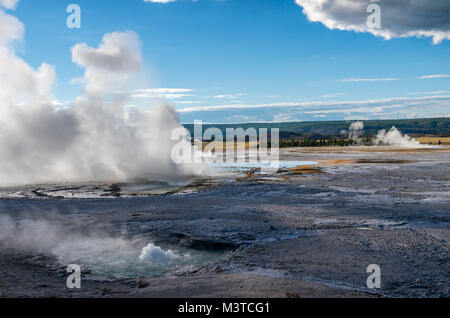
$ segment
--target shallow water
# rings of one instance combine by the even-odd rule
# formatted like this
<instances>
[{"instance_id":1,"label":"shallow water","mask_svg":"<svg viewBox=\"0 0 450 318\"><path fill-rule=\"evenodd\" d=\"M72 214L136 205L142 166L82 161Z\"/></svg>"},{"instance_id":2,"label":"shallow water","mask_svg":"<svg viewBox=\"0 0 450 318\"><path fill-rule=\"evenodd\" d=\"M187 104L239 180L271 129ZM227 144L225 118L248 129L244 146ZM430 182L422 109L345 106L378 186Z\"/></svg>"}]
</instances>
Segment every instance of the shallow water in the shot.
<instances>
[{"instance_id":1,"label":"shallow water","mask_svg":"<svg viewBox=\"0 0 450 318\"><path fill-rule=\"evenodd\" d=\"M280 169L287 169L294 168L299 166L312 165L317 164L317 162L309 161L280 161L275 163L267 162L260 162L254 161L256 162L228 163L220 163L215 165L216 168L221 169L228 171L236 171L240 172L255 168L257 169L261 169L269 167L273 164Z\"/></svg>"},{"instance_id":2,"label":"shallow water","mask_svg":"<svg viewBox=\"0 0 450 318\"><path fill-rule=\"evenodd\" d=\"M71 198L84 199L128 197L165 194L174 193L178 191L184 193L183 188L187 187L193 182L198 182L201 178L197 178L183 182L169 182L155 181L120 183L52 183L32 185L26 185L6 187L0 187L0 198L39 198L43 199L48 198ZM311 165L317 164L317 162L309 161L283 160L271 162L267 161L247 161L243 159L237 162L229 163L217 163L209 165L209 175L202 177L204 179L208 178L211 183L218 182L229 179L233 180L241 174L256 168L262 174L269 170L269 174L274 173L279 169L285 169L294 168L298 166ZM195 192L195 189L190 188L188 192Z\"/></svg>"}]
</instances>

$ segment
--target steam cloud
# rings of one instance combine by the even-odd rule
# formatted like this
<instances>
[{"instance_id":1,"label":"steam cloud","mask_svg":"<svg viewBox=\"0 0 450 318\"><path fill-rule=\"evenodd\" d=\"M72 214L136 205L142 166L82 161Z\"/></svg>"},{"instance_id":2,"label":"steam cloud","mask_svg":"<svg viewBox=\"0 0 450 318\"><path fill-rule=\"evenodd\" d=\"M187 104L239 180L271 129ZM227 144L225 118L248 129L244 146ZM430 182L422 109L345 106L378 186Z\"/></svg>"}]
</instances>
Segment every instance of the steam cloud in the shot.
<instances>
[{"instance_id":1,"label":"steam cloud","mask_svg":"<svg viewBox=\"0 0 450 318\"><path fill-rule=\"evenodd\" d=\"M77 44L72 49L72 61L85 69L84 77L80 81L82 85L82 95L75 99L70 107L64 109L56 106L52 94L52 88L55 78L55 69L44 62L37 70L31 67L15 53L14 44L23 39L24 25L15 17L6 13L1 8L13 9L18 1L12 0L0 0L0 114L0 185L62 181L123 181L137 179L169 181L197 173L194 168L174 164L170 158L171 148L175 142L170 139L172 130L180 126L174 110L162 102L141 115L131 124L124 107L127 96L123 93L131 79L140 69L142 62L138 35L133 32L117 32L105 35L98 48L93 48L83 44Z\"/></svg>"},{"instance_id":2,"label":"steam cloud","mask_svg":"<svg viewBox=\"0 0 450 318\"><path fill-rule=\"evenodd\" d=\"M356 121L358 122L354 122L350 125L348 133L350 139L354 140L358 142L360 139L362 132L364 128L364 122L360 121Z\"/></svg>"},{"instance_id":3,"label":"steam cloud","mask_svg":"<svg viewBox=\"0 0 450 318\"><path fill-rule=\"evenodd\" d=\"M418 141L411 137L407 135L403 135L394 125L390 130L380 130L373 141L373 145L384 146L390 146L404 148L428 148L432 146L427 145L423 145ZM352 123L347 131L349 138L357 142L361 141L361 137L364 127L364 122L360 121Z\"/></svg>"},{"instance_id":4,"label":"steam cloud","mask_svg":"<svg viewBox=\"0 0 450 318\"><path fill-rule=\"evenodd\" d=\"M132 240L94 232L88 233L81 233L61 224L54 220L24 218L18 220L0 214L0 247L55 257L57 262L64 266L75 263L92 270L97 274L119 277L130 277L134 275L145 274L149 275L162 273L168 270L167 265L175 266L191 261L189 254L182 255L170 250L165 251L151 243L144 247L140 244Z\"/></svg>"},{"instance_id":5,"label":"steam cloud","mask_svg":"<svg viewBox=\"0 0 450 318\"><path fill-rule=\"evenodd\" d=\"M423 148L430 147L427 145L423 145L418 141L411 137L407 135L403 135L396 127L392 127L389 131L383 130L379 131L374 141L375 145L385 145L406 148Z\"/></svg>"},{"instance_id":6,"label":"steam cloud","mask_svg":"<svg viewBox=\"0 0 450 318\"><path fill-rule=\"evenodd\" d=\"M72 258L81 253L92 252L93 248L98 251L105 250L123 249L122 248L130 249L129 243L123 239L110 237L99 235L84 235L78 234L65 227L53 219L51 223L45 219L37 220L29 218L25 218L18 220L12 218L4 215L0 215L0 243L5 247L27 251L32 251L45 254L51 254L58 257L61 260Z\"/></svg>"}]
</instances>

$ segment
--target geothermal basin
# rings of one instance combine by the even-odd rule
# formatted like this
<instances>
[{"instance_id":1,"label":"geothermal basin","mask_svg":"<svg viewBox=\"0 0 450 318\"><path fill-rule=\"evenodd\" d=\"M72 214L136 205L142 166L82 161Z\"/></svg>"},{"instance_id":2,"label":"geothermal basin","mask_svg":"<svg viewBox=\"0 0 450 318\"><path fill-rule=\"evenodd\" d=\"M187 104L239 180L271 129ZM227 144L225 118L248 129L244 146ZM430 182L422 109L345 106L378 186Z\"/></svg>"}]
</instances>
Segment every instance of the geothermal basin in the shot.
<instances>
[{"instance_id":1,"label":"geothermal basin","mask_svg":"<svg viewBox=\"0 0 450 318\"><path fill-rule=\"evenodd\" d=\"M347 148L323 148L281 149L281 161L307 164L294 167L288 163L274 174L258 174L254 167L241 167L232 176L199 178L187 184L158 186L171 188L154 194L149 189L158 185L129 184L99 185L41 185L2 189L0 205L0 296L118 297L287 297L292 294L301 297L448 297L450 194L450 149L398 149L390 147L351 147ZM82 270L82 290L69 290L66 286L66 265L80 263ZM382 288L378 290L368 289L366 269L369 264L379 264L382 272Z\"/></svg>"}]
</instances>

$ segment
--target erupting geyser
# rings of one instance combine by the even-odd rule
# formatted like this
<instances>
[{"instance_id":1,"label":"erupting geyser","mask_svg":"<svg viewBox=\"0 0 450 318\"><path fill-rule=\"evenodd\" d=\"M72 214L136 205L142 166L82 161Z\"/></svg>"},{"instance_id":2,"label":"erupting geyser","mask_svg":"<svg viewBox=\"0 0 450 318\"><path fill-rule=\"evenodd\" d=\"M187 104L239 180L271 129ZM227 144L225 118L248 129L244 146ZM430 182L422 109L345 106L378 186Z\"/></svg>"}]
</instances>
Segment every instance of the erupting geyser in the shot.
<instances>
[{"instance_id":1,"label":"erupting geyser","mask_svg":"<svg viewBox=\"0 0 450 318\"><path fill-rule=\"evenodd\" d=\"M430 147L427 145L421 145L420 142L411 137L407 135L403 135L396 127L392 127L389 131L383 130L379 131L374 141L376 145L385 145L406 148L421 148Z\"/></svg>"},{"instance_id":2,"label":"erupting geyser","mask_svg":"<svg viewBox=\"0 0 450 318\"><path fill-rule=\"evenodd\" d=\"M174 164L170 155L172 146L175 142L170 139L172 130L180 126L173 109L162 102L143 113L131 124L124 106L129 79L140 70L142 63L138 36L133 32L117 32L105 35L98 48L93 48L83 44L77 44L72 49L72 61L85 69L84 77L80 79L82 95L75 99L67 109L56 106L51 92L55 77L55 69L44 62L36 71L17 55L14 48L15 43L23 39L24 26L17 18L0 10L0 162L0 185L12 185L22 183L31 183L69 181L126 181L135 179L172 181L184 176L196 174L193 167ZM16 5L16 1L0 1L0 6L10 10Z\"/></svg>"},{"instance_id":3,"label":"erupting geyser","mask_svg":"<svg viewBox=\"0 0 450 318\"><path fill-rule=\"evenodd\" d=\"M398 130L394 125L390 130L380 130L372 141L372 145L379 146L389 146L403 148L429 148L433 146L419 144L420 142ZM347 133L349 138L353 140L358 143L362 142L361 141L361 136L363 132L364 128L364 122L360 121L352 123L349 128Z\"/></svg>"}]
</instances>

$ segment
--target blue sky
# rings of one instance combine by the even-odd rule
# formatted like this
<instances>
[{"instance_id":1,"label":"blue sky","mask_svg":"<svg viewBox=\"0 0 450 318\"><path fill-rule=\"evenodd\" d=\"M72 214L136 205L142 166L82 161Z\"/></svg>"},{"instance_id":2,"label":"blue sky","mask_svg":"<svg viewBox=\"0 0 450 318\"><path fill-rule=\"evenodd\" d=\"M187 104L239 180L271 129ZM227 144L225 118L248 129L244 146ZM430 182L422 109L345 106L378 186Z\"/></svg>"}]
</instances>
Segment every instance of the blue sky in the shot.
<instances>
[{"instance_id":1,"label":"blue sky","mask_svg":"<svg viewBox=\"0 0 450 318\"><path fill-rule=\"evenodd\" d=\"M196 119L208 122L231 122L403 118L450 116L450 43L447 39L435 45L430 37L385 38L365 32L331 29L320 22L310 22L302 7L293 0L180 0L168 3L153 3L142 0L58 0L21 0L13 14L26 25L25 41L19 52L27 62L36 67L45 62L56 66L57 84L54 90L56 99L62 102L70 101L79 94L79 87L70 83L72 79L82 76L84 70L72 63L70 48L82 41L95 48L107 32L134 30L141 38L144 66L137 89L171 88L176 90L164 90L167 102L176 107L182 122L191 122ZM82 29L66 28L66 7L72 3L78 4L82 11ZM129 102L129 106L141 107L152 100L135 96ZM366 19L366 12L361 12L361 20Z\"/></svg>"}]
</instances>

